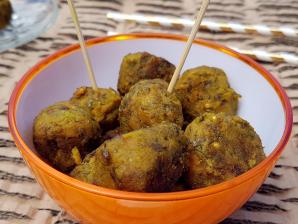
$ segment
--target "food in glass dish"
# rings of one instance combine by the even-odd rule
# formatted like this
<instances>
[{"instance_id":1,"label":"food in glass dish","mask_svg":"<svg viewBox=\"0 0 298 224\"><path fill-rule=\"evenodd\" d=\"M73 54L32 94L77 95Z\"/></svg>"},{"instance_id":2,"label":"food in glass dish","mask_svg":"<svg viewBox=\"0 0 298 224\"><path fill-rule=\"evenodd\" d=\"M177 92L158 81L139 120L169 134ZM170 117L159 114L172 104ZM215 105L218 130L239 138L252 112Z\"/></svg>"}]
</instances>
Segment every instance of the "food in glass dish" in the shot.
<instances>
[{"instance_id":1,"label":"food in glass dish","mask_svg":"<svg viewBox=\"0 0 298 224\"><path fill-rule=\"evenodd\" d=\"M79 87L74 93L70 101L72 103L84 108L90 112L93 119L98 122L101 128L105 130L110 130L116 127L118 123L118 110L121 100L121 98L118 93L114 90L110 88L98 88L95 90L90 87Z\"/></svg>"},{"instance_id":2,"label":"food in glass dish","mask_svg":"<svg viewBox=\"0 0 298 224\"><path fill-rule=\"evenodd\" d=\"M175 66L166 60L160 57L155 56L146 52L137 52L139 53L134 53L126 55L123 59L121 65L119 75L118 83L117 87L121 95L123 95L127 93L131 87L139 81L145 79L162 79L168 82L170 81L175 69Z\"/></svg>"},{"instance_id":3,"label":"food in glass dish","mask_svg":"<svg viewBox=\"0 0 298 224\"><path fill-rule=\"evenodd\" d=\"M0 0L0 29L2 29L9 25L12 15L13 12L11 4L9 0Z\"/></svg>"},{"instance_id":4,"label":"food in glass dish","mask_svg":"<svg viewBox=\"0 0 298 224\"><path fill-rule=\"evenodd\" d=\"M86 159L71 172L71 176L83 181L97 185L112 188L128 191L139 192L161 192L170 191L181 176L185 166L185 159L187 154L186 147L186 139L180 127L172 123L163 123L153 127L145 128L130 132L116 137L110 140L105 141L96 151L86 157Z\"/></svg>"},{"instance_id":5,"label":"food in glass dish","mask_svg":"<svg viewBox=\"0 0 298 224\"><path fill-rule=\"evenodd\" d=\"M153 79L149 80L144 80L140 81L133 86L132 86L130 90L123 98L119 108L119 119L120 127L123 132L127 132L141 128L153 126L159 124L164 121L175 123L180 126L184 125L183 124L183 116L182 107L180 102L175 93L169 93L167 90L168 83L163 80L159 79Z\"/></svg>"},{"instance_id":6,"label":"food in glass dish","mask_svg":"<svg viewBox=\"0 0 298 224\"><path fill-rule=\"evenodd\" d=\"M205 113L190 123L185 130L185 135L189 141L188 149L189 153L188 165L188 169L185 176L188 186L193 189L217 184L237 176L249 170L261 162L265 157L261 140L258 135L250 124L238 116L229 115L222 113Z\"/></svg>"},{"instance_id":7,"label":"food in glass dish","mask_svg":"<svg viewBox=\"0 0 298 224\"><path fill-rule=\"evenodd\" d=\"M205 112L224 112L228 115L235 115L237 112L239 95L229 85L227 77L224 71L218 68L203 66L190 69L184 72L182 76L178 81L175 88L175 92L181 101L186 120L191 121Z\"/></svg>"},{"instance_id":8,"label":"food in glass dish","mask_svg":"<svg viewBox=\"0 0 298 224\"><path fill-rule=\"evenodd\" d=\"M96 148L100 139L101 130L97 122L91 118L90 113L82 108L67 102L59 102L42 110L34 120L33 131L33 141L36 148L42 157L57 169L63 172L68 172L72 170L76 164L79 164L86 154L90 152Z\"/></svg>"}]
</instances>

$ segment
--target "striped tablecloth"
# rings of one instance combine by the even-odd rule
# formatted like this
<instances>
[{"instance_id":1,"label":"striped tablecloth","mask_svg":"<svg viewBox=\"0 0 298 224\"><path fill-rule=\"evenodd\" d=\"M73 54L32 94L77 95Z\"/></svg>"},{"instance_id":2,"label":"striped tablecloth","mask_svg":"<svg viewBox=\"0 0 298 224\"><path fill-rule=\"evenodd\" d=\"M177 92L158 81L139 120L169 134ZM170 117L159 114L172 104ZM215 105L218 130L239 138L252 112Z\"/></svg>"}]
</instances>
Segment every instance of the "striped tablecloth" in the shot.
<instances>
[{"instance_id":1,"label":"striped tablecloth","mask_svg":"<svg viewBox=\"0 0 298 224\"><path fill-rule=\"evenodd\" d=\"M24 163L9 134L7 119L7 106L10 94L17 80L36 62L55 51L77 41L74 26L70 17L65 0L61 0L59 4L60 12L55 25L40 37L25 45L16 49L12 49L0 54L0 223L34 223L38 224L45 223L66 224L78 222L71 218L55 204L36 182ZM256 194L237 212L222 223L233 224L298 224L298 151L297 147L298 127L298 67L286 63L278 64L268 64L263 65L276 76L286 90L291 100L294 112L294 126L293 137L278 163L269 177ZM109 11L129 13L139 13L153 15L176 16L186 16L191 18L200 5L200 0L84 0L77 0L76 4L85 36L89 38L107 35L108 31L119 32L161 32L187 34L189 30L168 30L150 27L142 25L120 23L107 19L105 15ZM265 24L273 26L287 25L298 28L298 0L211 0L211 4L207 13L207 18L211 20L225 22L233 21L245 24ZM244 34L237 34L211 33L203 32L200 37L243 49L260 49L272 52L287 52L298 54L298 39L251 36Z\"/></svg>"}]
</instances>

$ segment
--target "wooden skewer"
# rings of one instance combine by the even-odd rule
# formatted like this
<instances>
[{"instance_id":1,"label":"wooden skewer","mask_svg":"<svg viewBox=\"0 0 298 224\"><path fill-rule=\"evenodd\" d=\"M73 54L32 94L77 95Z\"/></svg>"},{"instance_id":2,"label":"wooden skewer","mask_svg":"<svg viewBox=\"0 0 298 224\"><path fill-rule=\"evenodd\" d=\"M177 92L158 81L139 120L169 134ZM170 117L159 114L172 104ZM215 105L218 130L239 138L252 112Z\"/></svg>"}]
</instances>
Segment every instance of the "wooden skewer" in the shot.
<instances>
[{"instance_id":1,"label":"wooden skewer","mask_svg":"<svg viewBox=\"0 0 298 224\"><path fill-rule=\"evenodd\" d=\"M201 23L207 8L209 4L209 0L203 0L201 7L197 15L197 17L194 25L192 29L186 44L182 57L181 57L178 65L175 70L169 85L167 91L171 93L172 92L179 77L179 75L181 71L189 52L193 42L194 38L195 38Z\"/></svg>"},{"instance_id":2,"label":"wooden skewer","mask_svg":"<svg viewBox=\"0 0 298 224\"><path fill-rule=\"evenodd\" d=\"M87 69L90 81L91 81L92 87L95 91L97 88L97 86L95 78L93 69L91 65L90 58L86 48L86 46L82 32L80 26L76 10L74 4L72 0L67 0L68 4L71 14L73 21L75 25L79 42L83 56Z\"/></svg>"}]
</instances>

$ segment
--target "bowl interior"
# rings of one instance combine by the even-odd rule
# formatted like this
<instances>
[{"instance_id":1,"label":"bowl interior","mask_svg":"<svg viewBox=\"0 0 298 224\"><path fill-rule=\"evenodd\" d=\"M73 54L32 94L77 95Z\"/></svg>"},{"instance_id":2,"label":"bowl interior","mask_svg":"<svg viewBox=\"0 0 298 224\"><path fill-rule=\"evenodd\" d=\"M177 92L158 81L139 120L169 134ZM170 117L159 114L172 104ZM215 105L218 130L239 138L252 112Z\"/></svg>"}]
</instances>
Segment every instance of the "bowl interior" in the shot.
<instances>
[{"instance_id":1,"label":"bowl interior","mask_svg":"<svg viewBox=\"0 0 298 224\"><path fill-rule=\"evenodd\" d=\"M285 114L282 103L277 93L270 83L254 68L237 58L217 49L204 45L198 44L194 44L184 66L184 70L198 66L203 65L219 67L225 71L231 85L241 96L238 115L250 122L262 139L266 155L270 154L279 142L283 134L285 127ZM34 151L34 147L32 141L32 128L34 117L45 107L58 101L68 100L77 87L85 85L90 85L80 51L76 51L56 60L43 69L35 76L32 79L24 89L20 98L16 112L16 125L25 143ZM120 64L123 56L129 53L141 51L145 51L163 57L176 65L184 48L184 42L177 40L154 38L142 38L126 40L120 38L116 41L101 43L97 43L89 48L90 54L99 86L116 88Z\"/></svg>"}]
</instances>

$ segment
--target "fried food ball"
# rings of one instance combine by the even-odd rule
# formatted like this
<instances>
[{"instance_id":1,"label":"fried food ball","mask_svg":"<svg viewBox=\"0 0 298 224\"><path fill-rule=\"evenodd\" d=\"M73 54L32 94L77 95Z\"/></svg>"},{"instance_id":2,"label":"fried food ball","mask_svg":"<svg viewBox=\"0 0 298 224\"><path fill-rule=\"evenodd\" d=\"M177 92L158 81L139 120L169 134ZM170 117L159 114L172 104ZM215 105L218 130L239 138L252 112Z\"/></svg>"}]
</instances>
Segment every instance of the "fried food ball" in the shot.
<instances>
[{"instance_id":1,"label":"fried food ball","mask_svg":"<svg viewBox=\"0 0 298 224\"><path fill-rule=\"evenodd\" d=\"M68 172L73 169L76 164L80 163L81 158L84 158L85 155L96 148L99 141L101 131L98 123L91 118L90 113L79 107L68 102L60 102L52 105L41 111L34 121L33 132L33 141L37 151L41 156L54 166L54 167L63 172Z\"/></svg>"},{"instance_id":2,"label":"fried food ball","mask_svg":"<svg viewBox=\"0 0 298 224\"><path fill-rule=\"evenodd\" d=\"M96 185L113 189L116 189L117 187L116 183L110 173L110 169L107 165L104 157L97 152L99 150L94 150L94 151L86 156L82 163L75 167L71 173L70 174L71 176L88 183Z\"/></svg>"},{"instance_id":3,"label":"fried food ball","mask_svg":"<svg viewBox=\"0 0 298 224\"><path fill-rule=\"evenodd\" d=\"M6 27L10 22L12 15L13 12L11 4L9 0L0 0L0 29L2 29Z\"/></svg>"},{"instance_id":4,"label":"fried food ball","mask_svg":"<svg viewBox=\"0 0 298 224\"><path fill-rule=\"evenodd\" d=\"M186 152L187 141L180 127L175 124L169 123L163 123L153 127L141 129L121 135L105 142L91 155L86 158L81 165L77 166L71 173L72 176L86 182L106 187L135 192L161 192L170 190L180 177L184 168L187 151Z\"/></svg>"},{"instance_id":5,"label":"fried food ball","mask_svg":"<svg viewBox=\"0 0 298 224\"><path fill-rule=\"evenodd\" d=\"M189 153L189 166L186 176L187 182L191 188L199 188L217 184L237 176L247 171L255 166L262 161L265 157L260 137L257 134L253 128L248 122L237 116L227 115L223 113L213 114L215 113L206 113L197 118L190 124L186 128L185 134L190 143L188 147Z\"/></svg>"},{"instance_id":6,"label":"fried food ball","mask_svg":"<svg viewBox=\"0 0 298 224\"><path fill-rule=\"evenodd\" d=\"M124 57L120 69L118 83L118 91L123 95L127 93L131 87L133 85L139 81L145 79L155 79L157 78L162 79L168 82L170 81L175 69L175 66L163 58L152 55L146 52L139 52L137 53L129 54Z\"/></svg>"},{"instance_id":7,"label":"fried food ball","mask_svg":"<svg viewBox=\"0 0 298 224\"><path fill-rule=\"evenodd\" d=\"M238 105L238 100L240 95L235 92L229 85L226 75L223 70L217 68L202 66L185 71L175 87L175 91L182 104L184 113L186 118L190 121L206 112L224 112L230 115L235 115L237 111Z\"/></svg>"},{"instance_id":8,"label":"fried food ball","mask_svg":"<svg viewBox=\"0 0 298 224\"><path fill-rule=\"evenodd\" d=\"M159 124L164 121L175 123L180 126L184 125L183 124L183 115L181 103L174 93L167 92L167 88L168 84L164 81L160 79L154 79L150 80L143 80L132 86L130 90L124 97L120 105L119 110L119 120L121 129L124 133L130 131Z\"/></svg>"},{"instance_id":9,"label":"fried food ball","mask_svg":"<svg viewBox=\"0 0 298 224\"><path fill-rule=\"evenodd\" d=\"M74 93L72 98L71 98L70 102L78 105L90 111L92 118L98 122L102 129L109 130L117 126L118 122L118 110L121 100L121 98L117 92L110 88L109 89L101 88L94 89L90 87L79 87Z\"/></svg>"}]
</instances>

